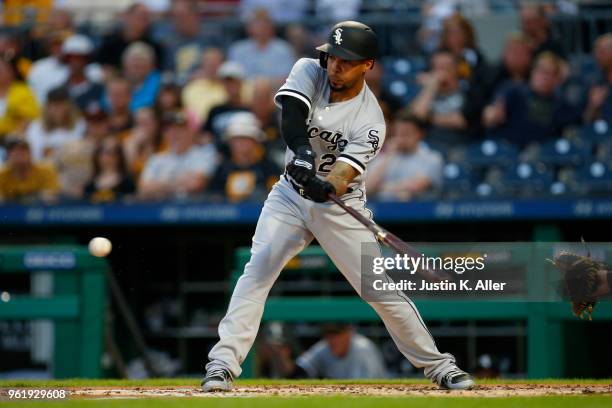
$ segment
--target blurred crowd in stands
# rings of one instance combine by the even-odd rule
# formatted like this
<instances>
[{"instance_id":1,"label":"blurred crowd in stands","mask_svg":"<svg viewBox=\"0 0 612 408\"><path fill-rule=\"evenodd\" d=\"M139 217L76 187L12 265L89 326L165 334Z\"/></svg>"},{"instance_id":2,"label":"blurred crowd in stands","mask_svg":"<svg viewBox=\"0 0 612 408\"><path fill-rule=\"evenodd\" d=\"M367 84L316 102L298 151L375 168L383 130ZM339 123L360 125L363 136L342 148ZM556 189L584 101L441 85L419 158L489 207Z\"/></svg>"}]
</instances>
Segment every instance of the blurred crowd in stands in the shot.
<instances>
[{"instance_id":1,"label":"blurred crowd in stands","mask_svg":"<svg viewBox=\"0 0 612 408\"><path fill-rule=\"evenodd\" d=\"M41 21L29 26L5 24L0 30L0 196L1 202L153 200L201 199L233 202L262 200L283 171L285 148L278 126L280 113L273 103L273 95L299 57L316 57L314 46L323 41L326 28L314 33L299 23L311 1L234 1L236 17L244 21L244 38L228 40L225 33L208 24L198 1L137 2L118 13L115 27L102 36L80 31L68 9L50 8ZM487 61L481 51L473 24L453 7L461 1L423 1L423 25L417 34L422 51L417 55L382 55L365 79L377 96L387 119L387 141L367 172L368 193L371 199L403 201L419 198L458 198L484 196L598 195L612 192L612 33L600 33L592 48L592 55L578 63L564 52L563 39L552 37L550 13L560 12L561 6L522 5L517 11L521 18L518 32L507 33L500 61ZM317 0L314 11L334 21L358 17L360 1L336 2ZM585 74L583 64L594 68Z\"/></svg>"}]
</instances>

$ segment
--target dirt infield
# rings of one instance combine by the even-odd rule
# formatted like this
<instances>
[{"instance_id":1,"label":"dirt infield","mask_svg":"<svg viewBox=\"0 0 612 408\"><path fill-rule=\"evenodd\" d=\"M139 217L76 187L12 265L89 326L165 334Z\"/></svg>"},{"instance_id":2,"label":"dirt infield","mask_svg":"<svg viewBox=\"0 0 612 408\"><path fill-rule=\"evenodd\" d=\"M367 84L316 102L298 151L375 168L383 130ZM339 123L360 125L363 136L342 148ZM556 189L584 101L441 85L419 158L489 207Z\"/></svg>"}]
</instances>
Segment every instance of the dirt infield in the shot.
<instances>
[{"instance_id":1,"label":"dirt infield","mask_svg":"<svg viewBox=\"0 0 612 408\"><path fill-rule=\"evenodd\" d=\"M112 398L192 397L219 398L227 397L300 396L350 395L389 396L419 396L430 397L437 396L496 397L562 395L612 395L612 384L516 384L478 385L474 389L466 391L450 391L438 389L435 385L367 384L357 384L353 385L268 385L256 386L250 385L236 386L232 392L216 393L203 393L199 387L83 387L68 388L71 398L93 398L97 399Z\"/></svg>"}]
</instances>

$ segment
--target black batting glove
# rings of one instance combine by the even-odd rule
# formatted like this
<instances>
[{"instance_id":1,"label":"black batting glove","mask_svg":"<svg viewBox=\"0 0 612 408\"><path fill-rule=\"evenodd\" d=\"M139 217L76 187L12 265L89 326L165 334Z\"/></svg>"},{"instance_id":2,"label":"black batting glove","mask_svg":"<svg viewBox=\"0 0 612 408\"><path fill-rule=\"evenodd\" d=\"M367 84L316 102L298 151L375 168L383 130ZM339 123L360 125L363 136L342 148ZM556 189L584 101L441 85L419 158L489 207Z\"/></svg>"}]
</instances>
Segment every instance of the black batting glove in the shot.
<instances>
[{"instance_id":1,"label":"black batting glove","mask_svg":"<svg viewBox=\"0 0 612 408\"><path fill-rule=\"evenodd\" d=\"M312 200L318 203L322 203L328 201L329 197L329 194L336 194L335 187L330 183L315 176L304 186L304 193Z\"/></svg>"},{"instance_id":2,"label":"black batting glove","mask_svg":"<svg viewBox=\"0 0 612 408\"><path fill-rule=\"evenodd\" d=\"M315 177L316 172L315 167L315 154L310 146L301 146L296 149L294 157L291 162L287 166L287 173L298 183L305 186L310 180L311 178Z\"/></svg>"}]
</instances>

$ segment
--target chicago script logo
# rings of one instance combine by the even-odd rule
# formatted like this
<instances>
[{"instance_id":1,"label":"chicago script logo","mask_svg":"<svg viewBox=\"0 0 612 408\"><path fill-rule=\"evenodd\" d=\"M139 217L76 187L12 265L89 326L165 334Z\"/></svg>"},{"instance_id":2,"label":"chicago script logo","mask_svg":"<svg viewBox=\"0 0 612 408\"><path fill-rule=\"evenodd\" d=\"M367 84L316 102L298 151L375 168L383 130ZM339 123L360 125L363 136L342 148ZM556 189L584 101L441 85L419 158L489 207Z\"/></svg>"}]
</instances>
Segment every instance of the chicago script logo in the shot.
<instances>
[{"instance_id":1,"label":"chicago script logo","mask_svg":"<svg viewBox=\"0 0 612 408\"><path fill-rule=\"evenodd\" d=\"M318 127L314 126L308 129L308 135L310 139L318 137L328 143L326 147L330 151L337 151L342 152L345 148L349 141L343 138L343 134L339 131L334 132L326 130L320 130Z\"/></svg>"}]
</instances>

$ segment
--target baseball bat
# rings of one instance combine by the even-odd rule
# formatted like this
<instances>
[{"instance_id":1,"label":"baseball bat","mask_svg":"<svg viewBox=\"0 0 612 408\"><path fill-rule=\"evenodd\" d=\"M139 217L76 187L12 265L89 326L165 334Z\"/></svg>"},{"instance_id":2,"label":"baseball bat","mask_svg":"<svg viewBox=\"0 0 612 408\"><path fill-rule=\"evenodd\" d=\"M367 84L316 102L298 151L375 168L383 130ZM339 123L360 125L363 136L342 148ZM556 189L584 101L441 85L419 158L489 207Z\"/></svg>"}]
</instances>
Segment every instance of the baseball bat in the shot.
<instances>
[{"instance_id":1,"label":"baseball bat","mask_svg":"<svg viewBox=\"0 0 612 408\"><path fill-rule=\"evenodd\" d=\"M380 226L373 221L363 216L359 212L347 205L338 197L334 194L329 194L330 199L372 232L380 242L396 251L400 254L405 254L411 257L420 257L423 255L417 251L398 237ZM444 280L454 280L449 275L444 272L428 269L420 269L418 272L426 279L436 282Z\"/></svg>"}]
</instances>

